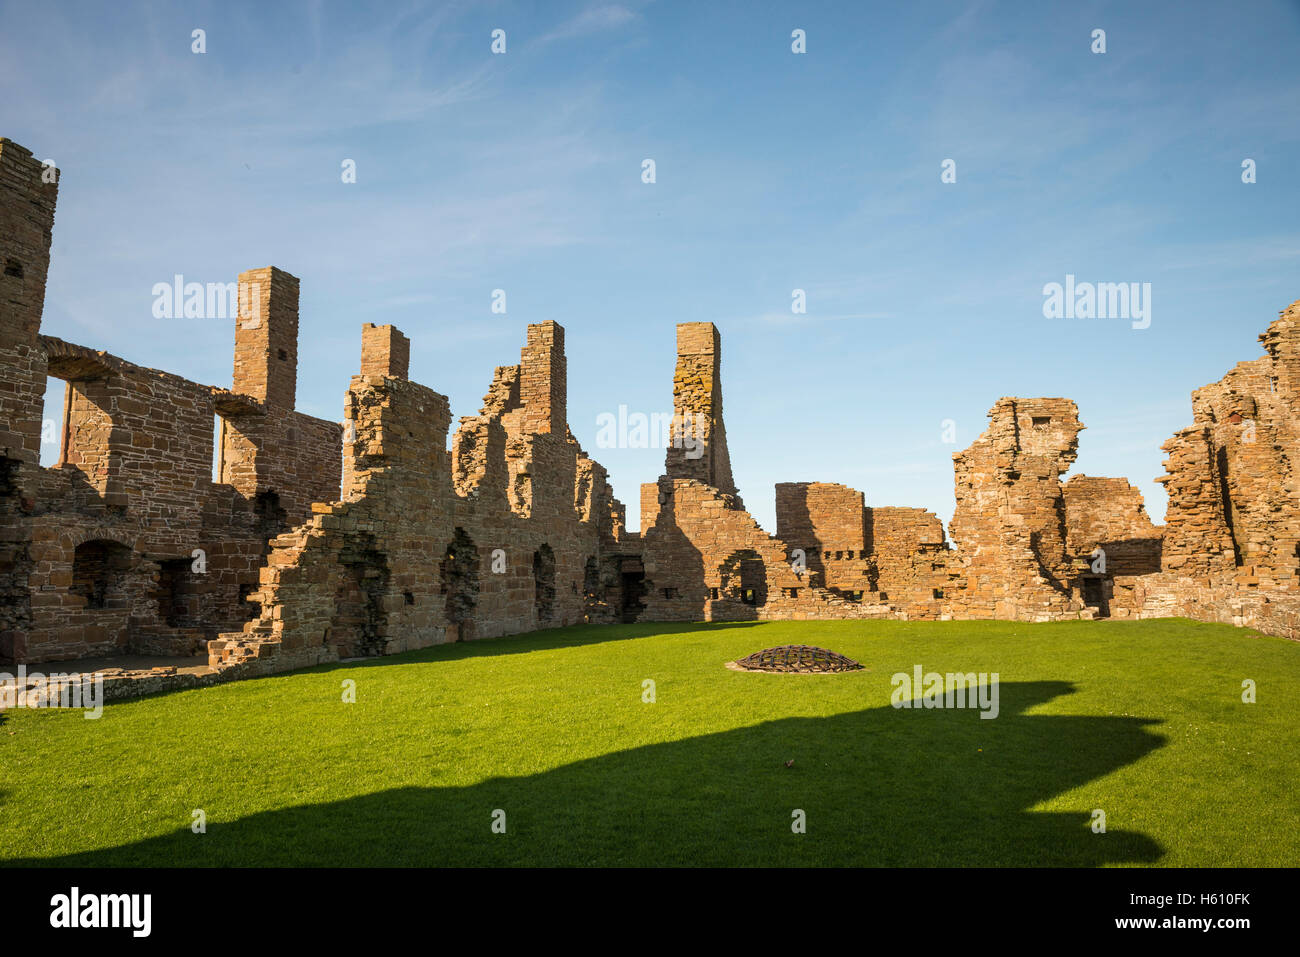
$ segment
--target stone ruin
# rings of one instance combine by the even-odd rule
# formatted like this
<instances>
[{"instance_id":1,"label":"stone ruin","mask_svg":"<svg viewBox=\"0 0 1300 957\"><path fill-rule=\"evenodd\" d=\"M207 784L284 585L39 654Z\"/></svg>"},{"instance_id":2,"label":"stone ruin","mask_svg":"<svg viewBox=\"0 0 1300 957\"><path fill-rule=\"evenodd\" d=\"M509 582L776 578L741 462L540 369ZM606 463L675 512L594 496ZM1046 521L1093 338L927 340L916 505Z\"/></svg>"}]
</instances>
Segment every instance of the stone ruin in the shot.
<instances>
[{"instance_id":1,"label":"stone ruin","mask_svg":"<svg viewBox=\"0 0 1300 957\"><path fill-rule=\"evenodd\" d=\"M1300 399L1300 302L1291 305L1261 338L1266 353L1193 394L1193 424L1165 443L1169 503L1165 527L1152 525L1139 492L1124 479L1077 475L1064 482L1084 427L1072 400L1003 397L991 408L986 432L953 458L957 505L947 537L939 517L922 509L867 505L863 492L827 482L778 483L776 535L765 532L745 509L732 475L723 418L720 335L711 322L678 325L672 434L663 476L640 489L640 532L629 532L605 470L584 452L568 426L564 329L554 321L529 325L519 364L497 368L479 413L452 426L448 398L408 378L409 340L393 326L363 325L359 373L350 381L342 424L295 412L299 280L275 267L240 274L231 387L201 384L40 333L57 189L28 150L0 137L0 664L27 664L102 656L202 657L205 667L123 671L151 690L578 623L838 619L1057 619L1187 616L1300 639L1300 510L1293 464ZM42 468L39 457L46 377L67 382L57 465Z\"/></svg>"}]
</instances>

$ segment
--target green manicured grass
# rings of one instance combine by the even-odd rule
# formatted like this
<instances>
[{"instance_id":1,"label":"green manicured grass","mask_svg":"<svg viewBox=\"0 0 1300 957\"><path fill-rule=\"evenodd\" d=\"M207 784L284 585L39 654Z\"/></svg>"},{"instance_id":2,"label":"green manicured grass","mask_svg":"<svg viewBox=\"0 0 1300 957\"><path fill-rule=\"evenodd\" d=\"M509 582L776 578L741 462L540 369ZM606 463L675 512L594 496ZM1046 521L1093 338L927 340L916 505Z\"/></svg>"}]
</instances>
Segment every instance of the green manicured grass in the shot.
<instances>
[{"instance_id":1,"label":"green manicured grass","mask_svg":"<svg viewBox=\"0 0 1300 957\"><path fill-rule=\"evenodd\" d=\"M0 862L10 864L145 865L634 865L1295 865L1300 862L1300 645L1233 628L1174 619L1032 625L1004 622L818 622L580 627L464 644L110 705L96 722L77 712L9 710L0 726ZM1000 673L1000 716L987 721L976 711L891 708L891 676L918 664L927 671ZM828 676L741 674L722 665L753 651L787 643L820 644L861 661L867 671ZM1257 682L1258 703L1241 702L1242 681ZM193 810L206 811L207 833L191 832ZM791 833L795 809L806 812L807 833ZM357 703L342 702L342 684L355 679ZM506 812L506 834L492 833L495 809ZM1090 827L1094 808L1106 812L1105 834ZM656 702L643 703L643 680L656 682Z\"/></svg>"}]
</instances>

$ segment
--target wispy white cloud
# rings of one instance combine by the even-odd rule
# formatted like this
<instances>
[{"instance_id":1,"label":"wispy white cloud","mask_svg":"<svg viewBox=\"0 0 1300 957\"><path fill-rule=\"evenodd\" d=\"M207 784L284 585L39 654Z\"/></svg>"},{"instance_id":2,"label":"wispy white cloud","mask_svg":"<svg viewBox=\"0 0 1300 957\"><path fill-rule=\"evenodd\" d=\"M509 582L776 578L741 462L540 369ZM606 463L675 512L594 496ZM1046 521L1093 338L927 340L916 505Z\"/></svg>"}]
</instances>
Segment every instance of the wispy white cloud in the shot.
<instances>
[{"instance_id":1,"label":"wispy white cloud","mask_svg":"<svg viewBox=\"0 0 1300 957\"><path fill-rule=\"evenodd\" d=\"M536 49L552 43L584 37L617 29L627 26L638 18L638 14L627 7L615 4L605 4L587 8L574 17L552 30L537 38L532 45Z\"/></svg>"}]
</instances>

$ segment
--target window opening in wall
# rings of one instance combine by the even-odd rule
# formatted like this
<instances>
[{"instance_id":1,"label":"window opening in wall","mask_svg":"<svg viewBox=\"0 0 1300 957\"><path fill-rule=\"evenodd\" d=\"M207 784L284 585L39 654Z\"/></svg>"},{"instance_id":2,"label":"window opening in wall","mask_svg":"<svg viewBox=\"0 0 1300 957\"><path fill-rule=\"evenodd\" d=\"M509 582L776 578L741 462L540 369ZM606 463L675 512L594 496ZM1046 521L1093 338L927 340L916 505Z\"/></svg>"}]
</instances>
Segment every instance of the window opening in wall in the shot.
<instances>
[{"instance_id":1,"label":"window opening in wall","mask_svg":"<svg viewBox=\"0 0 1300 957\"><path fill-rule=\"evenodd\" d=\"M66 456L67 408L67 383L63 380L47 376L41 423L40 444L40 466L51 467L62 463Z\"/></svg>"},{"instance_id":2,"label":"window opening in wall","mask_svg":"<svg viewBox=\"0 0 1300 957\"><path fill-rule=\"evenodd\" d=\"M222 481L223 463L224 421L219 414L214 414L213 437L212 480L215 484Z\"/></svg>"}]
</instances>

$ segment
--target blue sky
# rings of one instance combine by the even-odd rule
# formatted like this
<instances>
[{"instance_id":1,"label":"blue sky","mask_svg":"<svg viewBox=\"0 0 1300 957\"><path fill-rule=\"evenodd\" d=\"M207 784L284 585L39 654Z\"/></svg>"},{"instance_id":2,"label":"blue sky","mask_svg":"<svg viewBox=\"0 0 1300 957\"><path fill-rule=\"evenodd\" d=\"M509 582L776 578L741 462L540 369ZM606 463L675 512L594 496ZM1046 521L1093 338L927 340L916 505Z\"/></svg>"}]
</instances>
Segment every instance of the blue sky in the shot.
<instances>
[{"instance_id":1,"label":"blue sky","mask_svg":"<svg viewBox=\"0 0 1300 957\"><path fill-rule=\"evenodd\" d=\"M597 448L597 416L623 406L646 413L670 410L675 322L714 321L723 333L723 380L732 464L748 508L772 532L775 481L838 481L865 491L868 504L922 506L949 520L953 507L951 455L975 439L1000 395L1071 397L1087 427L1073 473L1128 476L1161 519L1161 442L1191 421L1190 392L1260 352L1256 337L1299 293L1300 2L1178 3L697 4L693 3L271 4L0 3L0 131L63 169L43 331L214 385L230 383L232 326L226 319L154 319L151 288L178 273L195 282L228 282L244 269L275 264L302 279L299 409L336 420L358 357L362 322L396 323L412 340L412 378L450 396L454 417L476 412L496 366L517 362L526 323L555 319L568 329L570 425L586 449L607 466L635 528L639 486L662 472L663 450ZM1152 325L1139 331L1124 319L1044 319L1043 287L1070 274L1082 281L1152 283ZM793 289L806 290L807 314L790 313ZM496 288L507 291L507 315L489 311ZM506 30L507 53L492 55L490 33ZM193 29L206 30L207 53L191 53ZM807 53L791 53L793 29L806 30ZM357 183L341 182L342 160L356 160ZM1257 183L1241 183L1244 158L1256 160ZM956 161L957 182L939 181L944 159ZM655 159L657 182L641 182L643 159ZM1106 53L1090 52L1095 28L1106 30ZM956 444L941 441L946 419L955 422Z\"/></svg>"}]
</instances>

